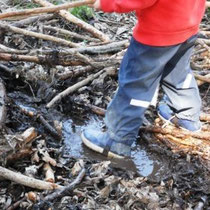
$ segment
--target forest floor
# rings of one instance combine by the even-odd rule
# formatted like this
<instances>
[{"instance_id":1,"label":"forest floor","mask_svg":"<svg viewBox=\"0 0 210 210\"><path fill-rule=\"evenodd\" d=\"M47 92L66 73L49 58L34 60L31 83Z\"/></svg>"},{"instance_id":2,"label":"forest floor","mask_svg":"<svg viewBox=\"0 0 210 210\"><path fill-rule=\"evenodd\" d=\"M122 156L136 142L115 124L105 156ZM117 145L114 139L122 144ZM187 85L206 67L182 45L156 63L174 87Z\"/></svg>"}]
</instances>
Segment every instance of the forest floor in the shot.
<instances>
[{"instance_id":1,"label":"forest floor","mask_svg":"<svg viewBox=\"0 0 210 210\"><path fill-rule=\"evenodd\" d=\"M210 82L210 13L206 12L200 27L199 39L196 44L191 61L191 66L198 81L202 101L203 129L199 136L195 136L173 127L168 126L169 131L154 132L155 128L162 128L154 107L150 107L145 114L147 125L140 130L138 139L132 149L132 158L124 160L118 160L108 159L91 151L82 144L80 137L81 132L86 126L103 127L103 116L106 108L117 88L117 74L122 57L128 45L136 19L134 14L105 14L101 12L94 12L86 7L70 11L84 20L107 36L111 41L100 40L98 36L56 14L52 15L48 14L32 17L20 19L13 17L0 21L0 101L1 105L0 122L1 127L0 144L0 209L60 209L64 210L89 209L162 209L166 210L173 209L199 210L204 209L210 209L210 137L206 136L210 133ZM79 182L69 190L62 193L58 190L56 195L51 200L47 196L52 194L51 190L45 190L6 178L2 175L5 168L22 175L51 183L56 183L56 186L69 186L75 180ZM1 13L17 10L38 7L41 1L36 0L36 5L30 1L0 1ZM19 32L13 27L61 38L53 41ZM67 95L57 98L55 97L67 88L71 88ZM75 33L74 34L58 31L59 28ZM152 132L146 132L147 126L152 127ZM159 98L163 95L160 89ZM174 133L177 129L180 135ZM64 2L55 1L60 4Z\"/></svg>"}]
</instances>

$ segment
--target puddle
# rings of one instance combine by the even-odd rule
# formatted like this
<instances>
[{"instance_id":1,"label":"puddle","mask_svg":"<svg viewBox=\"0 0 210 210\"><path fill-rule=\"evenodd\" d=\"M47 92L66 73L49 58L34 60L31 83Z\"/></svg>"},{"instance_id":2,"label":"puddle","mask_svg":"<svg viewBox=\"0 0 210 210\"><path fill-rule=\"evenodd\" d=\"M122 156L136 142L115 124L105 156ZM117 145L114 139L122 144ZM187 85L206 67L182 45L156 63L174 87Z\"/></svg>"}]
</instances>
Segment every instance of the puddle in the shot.
<instances>
[{"instance_id":1,"label":"puddle","mask_svg":"<svg viewBox=\"0 0 210 210\"><path fill-rule=\"evenodd\" d=\"M123 160L110 160L113 167L121 168L139 173L142 176L148 177L154 180L159 180L167 174L169 162L159 155L153 154L147 150L146 146L142 145L139 141L132 147L132 152L131 159ZM93 151L84 146L80 137L80 135L84 127L93 127L97 128L102 126L102 122L96 119L91 119L87 125L77 125L71 120L67 120L63 122L64 149L63 152L64 152L63 156L67 158L69 157L82 158L88 158L92 160L99 160L97 161L108 160L104 156Z\"/></svg>"}]
</instances>

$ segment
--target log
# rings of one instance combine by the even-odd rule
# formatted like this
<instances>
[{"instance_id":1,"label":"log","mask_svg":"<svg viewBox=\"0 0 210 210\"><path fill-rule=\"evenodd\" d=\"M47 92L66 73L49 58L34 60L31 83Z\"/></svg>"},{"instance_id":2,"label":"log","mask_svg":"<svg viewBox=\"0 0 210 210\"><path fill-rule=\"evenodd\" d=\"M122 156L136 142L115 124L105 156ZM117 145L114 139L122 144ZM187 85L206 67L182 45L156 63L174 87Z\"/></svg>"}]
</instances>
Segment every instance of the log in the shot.
<instances>
[{"instance_id":1,"label":"log","mask_svg":"<svg viewBox=\"0 0 210 210\"><path fill-rule=\"evenodd\" d=\"M108 42L110 41L109 37L91 25L83 21L71 14L67 11L63 10L60 10L58 13L59 15L68 21L73 23L87 31L92 34L96 37L100 39L102 41ZM44 0L34 0L34 2L38 3L43 6L46 7L50 7L54 6L54 5ZM92 3L94 2L93 0Z\"/></svg>"},{"instance_id":2,"label":"log","mask_svg":"<svg viewBox=\"0 0 210 210\"><path fill-rule=\"evenodd\" d=\"M0 14L0 19L4 19L9 17L20 16L24 16L34 14L48 13L52 13L63 9L67 9L75 7L83 6L84 5L93 4L94 2L94 0L79 0L81 1L70 2L72 3L67 3L55 6L51 6L46 8L40 8L28 9L16 11L7 12L3 13Z\"/></svg>"},{"instance_id":3,"label":"log","mask_svg":"<svg viewBox=\"0 0 210 210\"><path fill-rule=\"evenodd\" d=\"M62 188L63 187L57 184L47 182L30 177L24 175L20 173L18 173L0 166L0 177L2 177L6 179L17 183L22 185L37 189L42 190L52 190L60 188Z\"/></svg>"},{"instance_id":4,"label":"log","mask_svg":"<svg viewBox=\"0 0 210 210\"><path fill-rule=\"evenodd\" d=\"M196 138L210 141L210 132L203 132L205 131L196 132L186 131L181 129L175 128L164 128L157 126L149 126L147 127L142 127L141 126L140 131L156 133L165 134L163 135L169 134L176 137L184 139L187 138L192 137Z\"/></svg>"},{"instance_id":5,"label":"log","mask_svg":"<svg viewBox=\"0 0 210 210\"><path fill-rule=\"evenodd\" d=\"M59 38L52 36L40 33L31 31L24 29L19 28L8 24L0 23L0 28L3 29L7 31L11 31L15 33L22 34L26 36L34 37L36 38L45 40L54 42L58 44L64 45L70 47L79 47L79 45L75 43L68 41L64 39Z\"/></svg>"},{"instance_id":6,"label":"log","mask_svg":"<svg viewBox=\"0 0 210 210\"><path fill-rule=\"evenodd\" d=\"M89 77L77 83L63 91L54 97L46 106L47 108L51 108L55 103L59 101L66 96L84 86L95 79L96 78L101 75L104 71L105 70L102 70L100 71L95 74L88 76Z\"/></svg>"}]
</instances>

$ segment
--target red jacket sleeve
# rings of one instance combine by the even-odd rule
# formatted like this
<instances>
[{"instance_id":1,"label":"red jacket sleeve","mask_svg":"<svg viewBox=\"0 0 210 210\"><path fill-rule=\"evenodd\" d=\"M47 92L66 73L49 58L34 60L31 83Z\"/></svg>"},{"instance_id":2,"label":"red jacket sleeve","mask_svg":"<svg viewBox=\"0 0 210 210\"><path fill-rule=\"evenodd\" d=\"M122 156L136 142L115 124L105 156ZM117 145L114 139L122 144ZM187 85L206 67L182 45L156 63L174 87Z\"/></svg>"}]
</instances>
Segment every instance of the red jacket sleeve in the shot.
<instances>
[{"instance_id":1,"label":"red jacket sleeve","mask_svg":"<svg viewBox=\"0 0 210 210\"><path fill-rule=\"evenodd\" d=\"M158 0L100 0L101 5L101 9L105 12L110 12L125 13L137 10L140 10L151 6Z\"/></svg>"}]
</instances>

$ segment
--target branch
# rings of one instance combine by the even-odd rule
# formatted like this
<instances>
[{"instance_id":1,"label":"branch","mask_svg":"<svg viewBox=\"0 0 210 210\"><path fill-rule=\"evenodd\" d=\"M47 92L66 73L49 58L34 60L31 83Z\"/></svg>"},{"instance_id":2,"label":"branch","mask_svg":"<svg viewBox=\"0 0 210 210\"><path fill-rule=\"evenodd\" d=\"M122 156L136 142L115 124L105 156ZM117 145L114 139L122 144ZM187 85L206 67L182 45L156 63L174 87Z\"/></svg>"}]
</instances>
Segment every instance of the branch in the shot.
<instances>
[{"instance_id":1,"label":"branch","mask_svg":"<svg viewBox=\"0 0 210 210\"><path fill-rule=\"evenodd\" d=\"M91 75L87 78L77 83L72 86L71 86L62 92L60 93L51 100L46 106L47 108L51 108L55 103L59 101L66 96L84 86L95 79L96 78L101 75L104 71L105 70L102 70L100 71L95 74Z\"/></svg>"},{"instance_id":2,"label":"branch","mask_svg":"<svg viewBox=\"0 0 210 210\"><path fill-rule=\"evenodd\" d=\"M156 126L150 126L146 127L142 127L141 126L140 131L156 133L160 133L165 135L167 134L171 134L173 136L180 138L185 138L192 137L206 140L210 140L210 132L206 132L202 131L200 132L195 132L187 131L176 128L164 128Z\"/></svg>"},{"instance_id":3,"label":"branch","mask_svg":"<svg viewBox=\"0 0 210 210\"><path fill-rule=\"evenodd\" d=\"M33 17L30 17L16 22L12 24L13 26L21 28L21 27L25 27L26 25L30 25L30 24L41 21L50 20L54 17L56 16L53 14L48 14L46 15L41 15Z\"/></svg>"},{"instance_id":4,"label":"branch","mask_svg":"<svg viewBox=\"0 0 210 210\"><path fill-rule=\"evenodd\" d=\"M111 53L120 51L128 47L129 42L126 40L124 41L114 42L100 46L94 46L82 47L67 49L65 48L64 50L63 48L58 50L58 53L61 55L67 55L76 53L76 52L88 54L98 54ZM54 51L50 49L51 50L44 50L40 51L40 53L45 54L50 54L54 52Z\"/></svg>"},{"instance_id":5,"label":"branch","mask_svg":"<svg viewBox=\"0 0 210 210\"><path fill-rule=\"evenodd\" d=\"M203 76L196 74L194 74L195 78L205 83L210 83L210 74L205 75L207 76Z\"/></svg>"},{"instance_id":6,"label":"branch","mask_svg":"<svg viewBox=\"0 0 210 210\"><path fill-rule=\"evenodd\" d=\"M15 172L0 166L0 177L2 177L6 179L17 183L22 185L37 189L42 190L53 190L58 188L62 188L62 186L52 183L47 182L33 178L26 176L20 173Z\"/></svg>"},{"instance_id":7,"label":"branch","mask_svg":"<svg viewBox=\"0 0 210 210\"><path fill-rule=\"evenodd\" d=\"M59 33L60 34L65 35L70 37L74 37L75 38L83 41L85 40L93 42L98 42L99 40L94 38L86 37L88 36L81 35L77 33L71 32L67 30L55 27L49 26L43 26L43 29Z\"/></svg>"},{"instance_id":8,"label":"branch","mask_svg":"<svg viewBox=\"0 0 210 210\"><path fill-rule=\"evenodd\" d=\"M58 13L59 15L68 21L73 23L87 31L94 35L94 36L98 38L102 41L108 42L110 41L109 37L91 25L85 22L71 14L67 11L63 10L60 10ZM38 3L43 6L46 7L50 7L54 6L54 5L44 0L34 0L34 2ZM92 2L93 4L93 1Z\"/></svg>"},{"instance_id":9,"label":"branch","mask_svg":"<svg viewBox=\"0 0 210 210\"><path fill-rule=\"evenodd\" d=\"M52 13L60 10L65 9L76 7L78 7L84 5L92 4L95 2L92 0L81 0L79 1L73 2L60 5L57 6L53 6L45 8L40 8L28 9L16 11L7 12L3 13L0 14L0 19L2 19L10 17L18 16L35 14L48 13Z\"/></svg>"},{"instance_id":10,"label":"branch","mask_svg":"<svg viewBox=\"0 0 210 210\"><path fill-rule=\"evenodd\" d=\"M197 82L198 86L199 86L207 82L209 82L210 78L210 74L208 74L204 76L199 76L199 78L196 74L195 77L195 78L199 80Z\"/></svg>"},{"instance_id":11,"label":"branch","mask_svg":"<svg viewBox=\"0 0 210 210\"><path fill-rule=\"evenodd\" d=\"M43 56L34 56L22 55L12 54L4 53L0 53L0 60L7 61L16 61L33 62L39 64L40 64L55 65L69 66L73 66L84 65L85 63L78 60L62 60L57 57Z\"/></svg>"},{"instance_id":12,"label":"branch","mask_svg":"<svg viewBox=\"0 0 210 210\"><path fill-rule=\"evenodd\" d=\"M82 180L84 177L86 172L84 168L80 171L80 173L79 174L73 182L66 186L61 189L56 190L54 193L50 194L43 199L44 200L35 205L37 208L35 209L42 209L45 204L50 202L56 199L60 198L64 196L74 189Z\"/></svg>"},{"instance_id":13,"label":"branch","mask_svg":"<svg viewBox=\"0 0 210 210\"><path fill-rule=\"evenodd\" d=\"M0 28L5 30L12 31L12 32L22 34L28 36L35 37L41 39L50 41L55 42L59 44L65 45L71 47L78 47L79 45L75 43L69 42L71 41L65 41L67 40L63 39L48 35L35 32L29 31L25 29L23 29L13 26L6 24L0 23Z\"/></svg>"}]
</instances>

